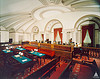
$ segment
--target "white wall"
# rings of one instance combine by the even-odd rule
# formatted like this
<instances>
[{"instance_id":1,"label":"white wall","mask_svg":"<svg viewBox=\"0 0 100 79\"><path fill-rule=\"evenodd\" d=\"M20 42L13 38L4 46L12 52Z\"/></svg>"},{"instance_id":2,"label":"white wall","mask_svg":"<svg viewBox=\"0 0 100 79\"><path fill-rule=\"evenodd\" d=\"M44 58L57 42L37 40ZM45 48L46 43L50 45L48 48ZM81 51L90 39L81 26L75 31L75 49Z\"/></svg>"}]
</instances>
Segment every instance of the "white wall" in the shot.
<instances>
[{"instance_id":1,"label":"white wall","mask_svg":"<svg viewBox=\"0 0 100 79\"><path fill-rule=\"evenodd\" d=\"M71 38L73 38L73 42L80 42L80 39L76 39L78 38L74 36L76 34L77 36L77 31L74 35L74 28L77 21L82 17L88 15L96 15L100 16L99 12L67 12L69 13L64 13L60 15L50 16L52 17L41 19L43 20L38 20L37 22L33 24L33 28L35 26L39 27L39 33L35 35L34 34L34 39L37 40L42 40L41 34L44 33L45 37L46 38L50 37L49 38L52 42L54 37L53 34L54 33L49 33L49 36L46 37L47 34L46 34L45 30L44 30L47 24L50 20L55 19L59 20L62 24L63 26L63 30L65 31L63 35L63 42L69 42L67 41ZM23 35L23 41L32 41L33 39L33 34L31 32L31 28L28 30L30 30L28 34L16 33L15 38L15 42L19 42L19 35ZM69 34L66 33L70 30L71 30L73 31Z\"/></svg>"},{"instance_id":2,"label":"white wall","mask_svg":"<svg viewBox=\"0 0 100 79\"><path fill-rule=\"evenodd\" d=\"M67 31L68 29L72 29L73 30L77 21L82 17L88 15L96 15L100 16L99 12L71 12L67 13L63 13L62 15L56 16L51 16L51 17L40 20L36 23L35 22L34 27L35 25L39 27L39 31L40 33L44 31L45 34L46 32L44 30L46 26L46 25L50 20L55 19L59 20L62 24L63 26L63 30ZM74 37L73 33L74 34L74 32L72 33L70 33L70 37L67 38L67 34L65 33L63 37L63 41L65 42L66 40L65 39L68 39L72 37L73 35ZM40 38L39 39L41 38L41 34L37 34L40 36L36 37L36 39ZM80 40L77 40L77 42L80 42ZM50 35L50 38L52 41L51 37ZM73 41L75 40L77 39L73 39ZM54 35L51 33L50 33L50 34ZM52 38L54 38L53 36ZM67 40L67 41L68 41L69 40Z\"/></svg>"},{"instance_id":3,"label":"white wall","mask_svg":"<svg viewBox=\"0 0 100 79\"><path fill-rule=\"evenodd\" d=\"M1 41L0 42L9 42L9 32L7 31L0 31L1 33Z\"/></svg>"},{"instance_id":4,"label":"white wall","mask_svg":"<svg viewBox=\"0 0 100 79\"><path fill-rule=\"evenodd\" d=\"M9 33L9 38L12 38L12 43L15 43L15 33Z\"/></svg>"},{"instance_id":5,"label":"white wall","mask_svg":"<svg viewBox=\"0 0 100 79\"><path fill-rule=\"evenodd\" d=\"M82 17L86 15L96 15L100 16L99 12L71 12L67 13L63 13L62 15L56 16L52 16L48 18L43 19L34 24L35 27L35 25L38 26L40 31L44 31L44 29L46 25L50 20L55 19L59 20L62 24L64 29L73 29L75 25L76 22Z\"/></svg>"}]
</instances>

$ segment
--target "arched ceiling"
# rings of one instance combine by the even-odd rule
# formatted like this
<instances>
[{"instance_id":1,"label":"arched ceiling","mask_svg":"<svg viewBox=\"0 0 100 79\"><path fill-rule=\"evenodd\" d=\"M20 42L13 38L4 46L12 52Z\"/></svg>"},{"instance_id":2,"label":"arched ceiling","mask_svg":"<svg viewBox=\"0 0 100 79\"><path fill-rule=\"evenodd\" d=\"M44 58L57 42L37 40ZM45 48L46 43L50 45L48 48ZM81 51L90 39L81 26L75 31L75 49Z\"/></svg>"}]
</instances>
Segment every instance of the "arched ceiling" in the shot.
<instances>
[{"instance_id":1,"label":"arched ceiling","mask_svg":"<svg viewBox=\"0 0 100 79\"><path fill-rule=\"evenodd\" d=\"M64 13L68 12L79 11L100 11L100 1L98 0L0 0L0 26L2 26L6 28L8 30L12 29L12 27L15 31L16 32L20 32L22 30L25 32L31 28L34 27L34 23L45 18L50 17L50 16Z\"/></svg>"}]
</instances>

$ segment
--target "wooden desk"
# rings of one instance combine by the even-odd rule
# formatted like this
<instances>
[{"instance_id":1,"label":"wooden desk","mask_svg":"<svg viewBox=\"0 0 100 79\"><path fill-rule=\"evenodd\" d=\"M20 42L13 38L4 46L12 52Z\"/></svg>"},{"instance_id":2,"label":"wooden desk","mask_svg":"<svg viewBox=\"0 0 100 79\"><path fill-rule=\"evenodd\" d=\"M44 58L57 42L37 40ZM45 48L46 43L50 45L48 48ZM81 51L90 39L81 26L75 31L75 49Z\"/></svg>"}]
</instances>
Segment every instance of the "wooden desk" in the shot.
<instances>
[{"instance_id":1,"label":"wooden desk","mask_svg":"<svg viewBox=\"0 0 100 79\"><path fill-rule=\"evenodd\" d=\"M17 57L13 56L9 58L7 62L9 62L5 65L7 66L3 68L3 72L2 79L14 79L14 75L19 74L17 73L22 73L23 76L25 69L30 68L31 69L35 63L36 62L31 61L33 60L23 56L19 57ZM27 59L27 61L22 61L26 59Z\"/></svg>"},{"instance_id":2,"label":"wooden desk","mask_svg":"<svg viewBox=\"0 0 100 79\"><path fill-rule=\"evenodd\" d=\"M40 59L40 66L41 64L41 59L43 56L44 60L44 64L45 62L45 54L44 54L37 52L33 51L32 51L28 52L28 53L38 56Z\"/></svg>"}]
</instances>

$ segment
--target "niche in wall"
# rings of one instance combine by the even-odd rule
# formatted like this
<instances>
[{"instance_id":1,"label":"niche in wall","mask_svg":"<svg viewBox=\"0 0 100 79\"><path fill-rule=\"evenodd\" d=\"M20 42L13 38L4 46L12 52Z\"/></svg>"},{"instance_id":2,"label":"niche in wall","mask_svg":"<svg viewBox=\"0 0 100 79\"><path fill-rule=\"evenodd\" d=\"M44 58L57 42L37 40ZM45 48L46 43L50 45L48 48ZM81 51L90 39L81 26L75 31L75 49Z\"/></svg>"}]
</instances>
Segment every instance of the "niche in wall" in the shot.
<instances>
[{"instance_id":1,"label":"niche in wall","mask_svg":"<svg viewBox=\"0 0 100 79\"><path fill-rule=\"evenodd\" d=\"M31 32L33 33L33 40L37 40L37 38L36 37L39 32L39 30L38 26L35 26L33 27Z\"/></svg>"},{"instance_id":2,"label":"niche in wall","mask_svg":"<svg viewBox=\"0 0 100 79\"><path fill-rule=\"evenodd\" d=\"M57 35L57 33L59 34L57 37L60 37L61 40L60 41L62 42L62 33L61 32L62 32L63 26L62 23L59 20L56 19L53 19L51 20L46 24L46 27L45 27L45 34L47 39L49 39L49 41L51 41L53 43L53 41L55 41L56 40L56 35ZM58 29L58 32L55 32L54 29ZM48 35L47 35L48 34ZM49 37L48 36L49 36ZM48 37L48 38L47 37Z\"/></svg>"},{"instance_id":3,"label":"niche in wall","mask_svg":"<svg viewBox=\"0 0 100 79\"><path fill-rule=\"evenodd\" d=\"M88 24L90 25L86 25L82 26L82 46L85 46L85 42L86 43L90 46L88 47L93 47L94 45L94 26L96 25L92 24Z\"/></svg>"},{"instance_id":4,"label":"niche in wall","mask_svg":"<svg viewBox=\"0 0 100 79\"><path fill-rule=\"evenodd\" d=\"M83 34L85 33L86 34L85 32L87 31L82 32L82 27L85 27L86 26L86 29L88 29L89 30L90 29L90 31L89 32L91 31L91 33L88 34L91 35L90 37L91 38L91 44L89 46L91 46L91 47L96 47L97 44L100 44L99 41L100 40L99 33L100 32L100 18L97 17L96 15L87 15L80 18L78 21L76 22L75 27L77 31L77 34L76 37L77 39L81 39L81 40L78 40L80 44L81 43L84 47L83 40L85 39L83 37L85 36ZM82 33L84 33L82 34ZM88 26L88 27L87 26ZM82 36L83 35L83 36ZM93 39L92 38L93 38Z\"/></svg>"}]
</instances>

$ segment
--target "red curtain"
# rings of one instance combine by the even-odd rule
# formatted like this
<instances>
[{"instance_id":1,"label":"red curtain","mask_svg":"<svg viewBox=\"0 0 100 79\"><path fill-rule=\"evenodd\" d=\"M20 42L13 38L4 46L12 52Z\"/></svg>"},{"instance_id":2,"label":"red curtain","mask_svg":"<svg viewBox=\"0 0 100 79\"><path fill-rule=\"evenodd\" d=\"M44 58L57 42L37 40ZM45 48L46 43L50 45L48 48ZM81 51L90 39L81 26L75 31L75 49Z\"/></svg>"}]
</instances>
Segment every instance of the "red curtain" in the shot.
<instances>
[{"instance_id":1,"label":"red curtain","mask_svg":"<svg viewBox=\"0 0 100 79\"><path fill-rule=\"evenodd\" d=\"M91 46L93 46L93 36L94 30L93 32L94 28L94 24L89 24L91 25L82 26L82 45L83 47L83 42L85 38L87 30L88 30L91 41Z\"/></svg>"},{"instance_id":2,"label":"red curtain","mask_svg":"<svg viewBox=\"0 0 100 79\"><path fill-rule=\"evenodd\" d=\"M44 34L42 34L42 39L44 42Z\"/></svg>"},{"instance_id":3,"label":"red curtain","mask_svg":"<svg viewBox=\"0 0 100 79\"><path fill-rule=\"evenodd\" d=\"M58 28L54 29L54 41L56 41L57 33L58 30L60 38L61 40L61 44L62 42L62 28Z\"/></svg>"},{"instance_id":4,"label":"red curtain","mask_svg":"<svg viewBox=\"0 0 100 79\"><path fill-rule=\"evenodd\" d=\"M61 41L62 44L62 28L59 29L59 34Z\"/></svg>"}]
</instances>

